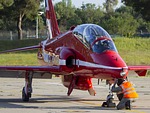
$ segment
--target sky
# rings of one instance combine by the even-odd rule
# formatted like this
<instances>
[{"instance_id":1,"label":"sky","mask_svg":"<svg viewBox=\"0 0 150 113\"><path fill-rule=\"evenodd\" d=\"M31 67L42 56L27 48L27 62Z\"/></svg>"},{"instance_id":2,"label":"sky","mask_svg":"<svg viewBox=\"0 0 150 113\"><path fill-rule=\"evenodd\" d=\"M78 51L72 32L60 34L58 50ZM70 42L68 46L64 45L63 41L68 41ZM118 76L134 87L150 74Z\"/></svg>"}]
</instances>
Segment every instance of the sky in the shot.
<instances>
[{"instance_id":1,"label":"sky","mask_svg":"<svg viewBox=\"0 0 150 113\"><path fill-rule=\"evenodd\" d=\"M86 4L87 3L92 3L97 5L97 6L101 5L99 6L103 6L103 3L107 0L72 0L72 4L76 7L80 7L79 8L82 6L82 3ZM117 7L120 7L121 3L121 0L118 0L119 3L118 3ZM61 1L63 0L53 0L55 4L56 3Z\"/></svg>"}]
</instances>

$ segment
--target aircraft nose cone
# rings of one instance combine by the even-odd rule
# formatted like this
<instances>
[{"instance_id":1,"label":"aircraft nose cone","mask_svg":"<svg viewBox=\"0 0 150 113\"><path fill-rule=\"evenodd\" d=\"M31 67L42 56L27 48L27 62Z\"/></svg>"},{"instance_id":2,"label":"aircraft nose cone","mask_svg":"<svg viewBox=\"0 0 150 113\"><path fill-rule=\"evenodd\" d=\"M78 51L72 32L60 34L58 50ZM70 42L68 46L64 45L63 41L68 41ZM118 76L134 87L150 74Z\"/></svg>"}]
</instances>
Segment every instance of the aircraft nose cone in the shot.
<instances>
[{"instance_id":1,"label":"aircraft nose cone","mask_svg":"<svg viewBox=\"0 0 150 113\"><path fill-rule=\"evenodd\" d=\"M93 61L97 64L102 65L107 67L111 67L107 69L111 70L111 73L110 73L113 78L124 78L126 77L128 73L128 69L126 63L124 61L117 52L113 51L109 51L105 52L101 54L97 54L93 53L92 55Z\"/></svg>"},{"instance_id":2,"label":"aircraft nose cone","mask_svg":"<svg viewBox=\"0 0 150 113\"><path fill-rule=\"evenodd\" d=\"M101 54L97 54L93 53L92 56L94 62L99 64L113 67L127 67L126 64L120 56L119 54L114 51L109 51L105 52Z\"/></svg>"}]
</instances>

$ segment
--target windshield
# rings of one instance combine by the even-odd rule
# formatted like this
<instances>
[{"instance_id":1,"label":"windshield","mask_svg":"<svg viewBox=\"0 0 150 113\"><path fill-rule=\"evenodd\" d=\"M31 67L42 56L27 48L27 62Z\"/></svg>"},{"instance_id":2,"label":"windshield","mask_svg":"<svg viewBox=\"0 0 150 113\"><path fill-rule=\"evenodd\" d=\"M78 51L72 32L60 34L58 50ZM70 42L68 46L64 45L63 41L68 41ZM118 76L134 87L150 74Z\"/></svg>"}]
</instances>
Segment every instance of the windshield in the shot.
<instances>
[{"instance_id":1,"label":"windshield","mask_svg":"<svg viewBox=\"0 0 150 113\"><path fill-rule=\"evenodd\" d=\"M115 46L109 34L101 27L97 25L93 24L84 24L77 26L73 31L74 35L87 47L91 49L92 49L92 51L97 53L101 53L107 50L110 50L117 51Z\"/></svg>"}]
</instances>

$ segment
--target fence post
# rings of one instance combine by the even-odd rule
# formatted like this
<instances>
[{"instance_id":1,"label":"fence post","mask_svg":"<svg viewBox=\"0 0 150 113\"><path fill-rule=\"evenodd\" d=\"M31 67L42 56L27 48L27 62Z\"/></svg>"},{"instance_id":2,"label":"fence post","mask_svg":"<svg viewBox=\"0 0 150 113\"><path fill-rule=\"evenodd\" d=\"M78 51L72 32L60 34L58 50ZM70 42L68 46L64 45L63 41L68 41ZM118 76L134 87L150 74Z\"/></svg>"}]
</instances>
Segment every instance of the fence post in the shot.
<instances>
[{"instance_id":1,"label":"fence post","mask_svg":"<svg viewBox=\"0 0 150 113\"><path fill-rule=\"evenodd\" d=\"M12 33L12 31L10 31L10 40L13 40Z\"/></svg>"},{"instance_id":2,"label":"fence post","mask_svg":"<svg viewBox=\"0 0 150 113\"><path fill-rule=\"evenodd\" d=\"M38 20L38 16L37 14L36 23L36 37L34 38L38 38L38 23L39 25Z\"/></svg>"},{"instance_id":3,"label":"fence post","mask_svg":"<svg viewBox=\"0 0 150 113\"><path fill-rule=\"evenodd\" d=\"M27 40L29 37L29 31L26 31L27 35Z\"/></svg>"}]
</instances>

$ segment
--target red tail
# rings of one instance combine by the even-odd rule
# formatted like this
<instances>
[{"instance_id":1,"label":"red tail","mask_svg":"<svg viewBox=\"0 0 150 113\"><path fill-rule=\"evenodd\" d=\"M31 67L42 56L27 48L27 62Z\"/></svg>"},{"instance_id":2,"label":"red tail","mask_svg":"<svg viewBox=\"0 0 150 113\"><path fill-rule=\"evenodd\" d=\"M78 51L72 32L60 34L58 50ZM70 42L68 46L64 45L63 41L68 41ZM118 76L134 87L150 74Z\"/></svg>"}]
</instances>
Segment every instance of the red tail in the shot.
<instances>
[{"instance_id":1,"label":"red tail","mask_svg":"<svg viewBox=\"0 0 150 113\"><path fill-rule=\"evenodd\" d=\"M52 2L52 0L45 0L46 14L46 19L47 23L48 31L49 38L53 38L60 34L60 32L56 18L55 11L54 13L54 8Z\"/></svg>"}]
</instances>

